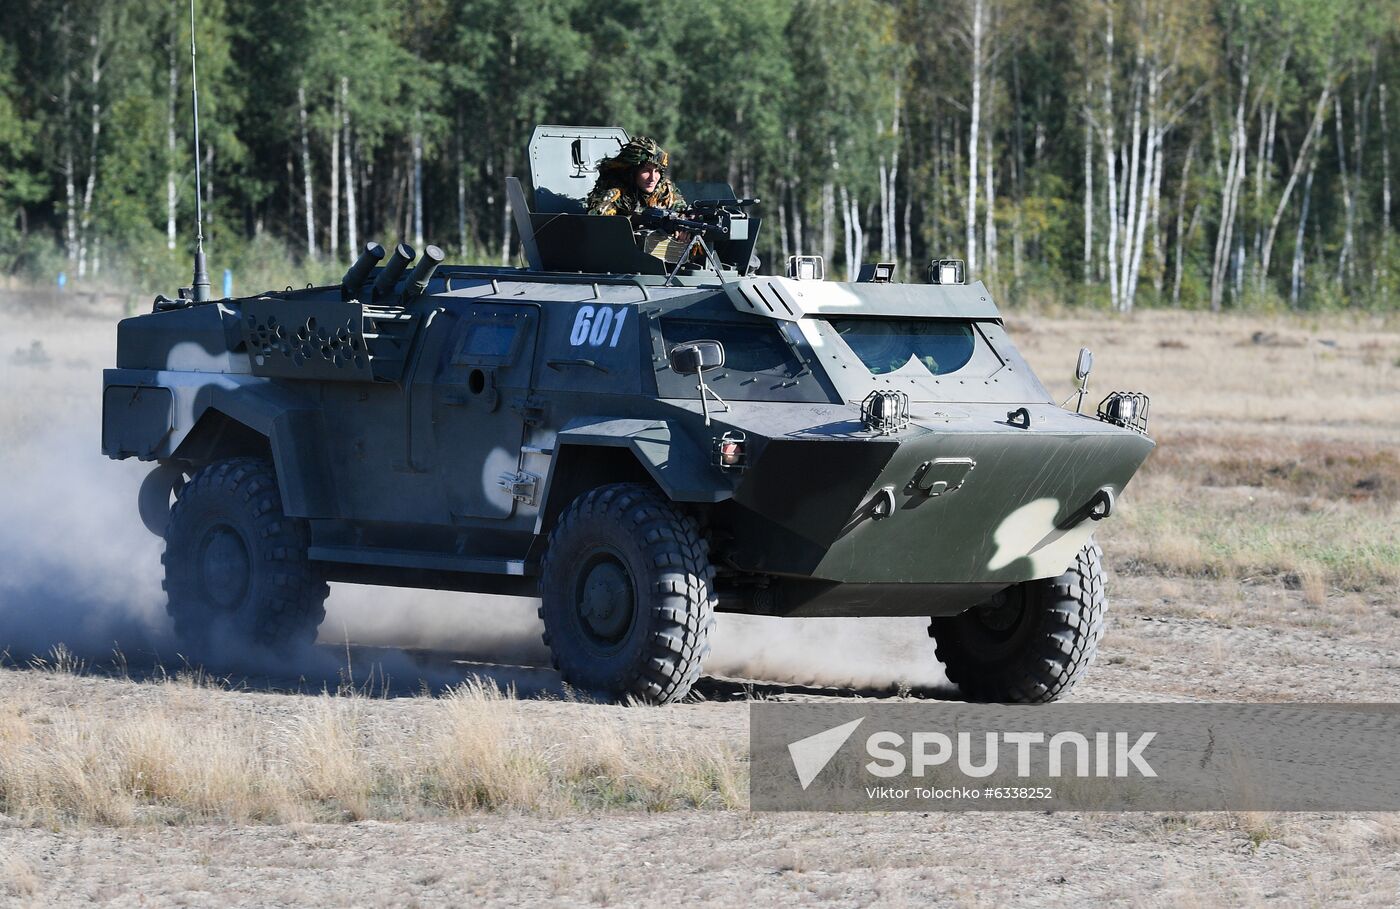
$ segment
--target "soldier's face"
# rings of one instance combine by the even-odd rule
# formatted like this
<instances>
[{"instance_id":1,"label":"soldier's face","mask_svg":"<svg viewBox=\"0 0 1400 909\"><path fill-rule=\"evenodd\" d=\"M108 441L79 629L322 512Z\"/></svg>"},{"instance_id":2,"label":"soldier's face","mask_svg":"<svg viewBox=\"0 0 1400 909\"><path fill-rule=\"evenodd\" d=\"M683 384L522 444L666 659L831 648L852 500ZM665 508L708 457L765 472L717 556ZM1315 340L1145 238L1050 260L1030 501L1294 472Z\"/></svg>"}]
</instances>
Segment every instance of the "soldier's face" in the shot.
<instances>
[{"instance_id":1,"label":"soldier's face","mask_svg":"<svg viewBox=\"0 0 1400 909\"><path fill-rule=\"evenodd\" d=\"M655 163L644 163L637 168L635 178L637 188L648 194L652 193L659 184L661 177L661 170Z\"/></svg>"}]
</instances>

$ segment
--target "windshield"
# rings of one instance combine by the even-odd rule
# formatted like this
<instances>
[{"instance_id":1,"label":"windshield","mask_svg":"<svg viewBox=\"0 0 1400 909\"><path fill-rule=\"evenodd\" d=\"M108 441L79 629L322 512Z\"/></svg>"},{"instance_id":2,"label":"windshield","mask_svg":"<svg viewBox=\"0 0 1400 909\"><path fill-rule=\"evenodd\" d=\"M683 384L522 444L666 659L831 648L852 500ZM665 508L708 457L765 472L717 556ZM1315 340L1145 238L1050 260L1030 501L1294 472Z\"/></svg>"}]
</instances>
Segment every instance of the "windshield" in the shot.
<instances>
[{"instance_id":1,"label":"windshield","mask_svg":"<svg viewBox=\"0 0 1400 909\"><path fill-rule=\"evenodd\" d=\"M832 325L843 340L871 372L877 375L895 372L913 362L935 376L955 371L966 365L973 355L975 347L973 328L966 323L925 319L897 319L870 317L842 317L829 319Z\"/></svg>"}]
</instances>

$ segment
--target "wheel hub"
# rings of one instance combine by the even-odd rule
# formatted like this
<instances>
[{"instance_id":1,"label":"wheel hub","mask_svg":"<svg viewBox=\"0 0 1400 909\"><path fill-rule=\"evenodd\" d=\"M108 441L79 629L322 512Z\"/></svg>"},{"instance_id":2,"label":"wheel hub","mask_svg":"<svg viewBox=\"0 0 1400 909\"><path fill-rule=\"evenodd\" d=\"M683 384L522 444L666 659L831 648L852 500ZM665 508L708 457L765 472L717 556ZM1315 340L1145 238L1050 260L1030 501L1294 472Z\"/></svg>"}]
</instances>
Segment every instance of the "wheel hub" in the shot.
<instances>
[{"instance_id":1,"label":"wheel hub","mask_svg":"<svg viewBox=\"0 0 1400 909\"><path fill-rule=\"evenodd\" d=\"M233 528L227 525L218 525L207 531L202 545L199 563L202 586L213 603L220 609L235 610L243 601L247 593L252 563L248 548L241 535Z\"/></svg>"},{"instance_id":2,"label":"wheel hub","mask_svg":"<svg viewBox=\"0 0 1400 909\"><path fill-rule=\"evenodd\" d=\"M1019 597L1009 597L1004 593L998 593L991 601L976 608L976 618L983 627L993 632L1004 633L1009 632L1018 624L1025 606Z\"/></svg>"},{"instance_id":3,"label":"wheel hub","mask_svg":"<svg viewBox=\"0 0 1400 909\"><path fill-rule=\"evenodd\" d=\"M615 643L622 639L630 624L633 608L633 594L632 585L624 568L610 557L593 564L585 573L578 604L580 618L586 631L601 641Z\"/></svg>"}]
</instances>

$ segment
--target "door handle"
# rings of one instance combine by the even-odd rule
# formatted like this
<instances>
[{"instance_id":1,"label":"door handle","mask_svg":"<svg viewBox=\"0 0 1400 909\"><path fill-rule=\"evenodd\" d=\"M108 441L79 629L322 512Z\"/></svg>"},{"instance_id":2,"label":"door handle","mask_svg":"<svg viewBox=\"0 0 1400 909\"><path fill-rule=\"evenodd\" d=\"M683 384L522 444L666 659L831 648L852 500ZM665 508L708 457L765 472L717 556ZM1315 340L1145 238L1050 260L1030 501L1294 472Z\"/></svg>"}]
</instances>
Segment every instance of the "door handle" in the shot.
<instances>
[{"instance_id":1,"label":"door handle","mask_svg":"<svg viewBox=\"0 0 1400 909\"><path fill-rule=\"evenodd\" d=\"M574 358L572 359L551 359L545 362L548 367L557 371L566 366L576 366L594 369L604 373L609 371L592 359Z\"/></svg>"}]
</instances>

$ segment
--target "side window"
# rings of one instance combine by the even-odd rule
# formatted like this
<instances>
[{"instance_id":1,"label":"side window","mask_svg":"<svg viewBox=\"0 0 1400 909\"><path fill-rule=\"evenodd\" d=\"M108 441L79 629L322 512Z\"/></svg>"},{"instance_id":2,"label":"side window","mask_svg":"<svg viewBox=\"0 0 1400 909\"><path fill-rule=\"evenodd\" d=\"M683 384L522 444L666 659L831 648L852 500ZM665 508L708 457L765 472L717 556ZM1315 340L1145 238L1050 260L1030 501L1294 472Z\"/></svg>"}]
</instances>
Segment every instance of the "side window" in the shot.
<instances>
[{"instance_id":1,"label":"side window","mask_svg":"<svg viewBox=\"0 0 1400 909\"><path fill-rule=\"evenodd\" d=\"M452 353L451 361L453 365L505 365L512 361L520 332L521 320L512 318L469 316L465 321L459 340Z\"/></svg>"},{"instance_id":2,"label":"side window","mask_svg":"<svg viewBox=\"0 0 1400 909\"><path fill-rule=\"evenodd\" d=\"M689 341L707 339L719 341L725 349L725 369L739 372L769 375L786 378L795 374L802 368L791 347L774 324L767 321L754 323L713 321L662 317L659 322L667 353L677 344Z\"/></svg>"}]
</instances>

